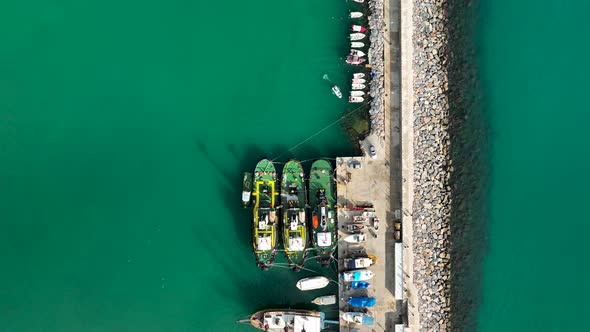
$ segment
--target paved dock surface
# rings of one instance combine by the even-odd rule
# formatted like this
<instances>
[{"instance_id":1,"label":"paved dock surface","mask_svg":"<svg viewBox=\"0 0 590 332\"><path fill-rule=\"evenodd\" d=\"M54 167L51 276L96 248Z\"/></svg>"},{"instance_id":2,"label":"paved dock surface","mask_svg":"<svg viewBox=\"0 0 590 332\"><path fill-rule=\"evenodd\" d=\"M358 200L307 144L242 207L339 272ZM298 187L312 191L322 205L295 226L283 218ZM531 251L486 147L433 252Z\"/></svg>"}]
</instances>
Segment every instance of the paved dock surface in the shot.
<instances>
[{"instance_id":1,"label":"paved dock surface","mask_svg":"<svg viewBox=\"0 0 590 332\"><path fill-rule=\"evenodd\" d=\"M389 162L383 158L357 157L342 157L336 159L336 170L338 201L339 244L338 242L339 272L346 270L343 265L343 258L363 256L370 253L378 258L378 262L369 269L376 274L370 281L371 285L370 289L349 289L349 283L342 282L339 290L340 298L340 312L353 311L359 311L359 309L352 310L346 302L352 296L367 296L376 298L376 306L368 310L375 318L374 326L351 325L341 320L340 325L340 331L393 331L395 321L398 316L394 294L394 252L393 227L387 223L389 204L390 181ZM373 204L376 216L380 221L378 230L374 229L371 220L366 220L364 232L367 236L367 242L359 244L349 244L342 239L350 234L344 227L353 223L353 216L362 214L362 211L354 210L352 206L364 206ZM361 168L353 168L356 163Z\"/></svg>"}]
</instances>

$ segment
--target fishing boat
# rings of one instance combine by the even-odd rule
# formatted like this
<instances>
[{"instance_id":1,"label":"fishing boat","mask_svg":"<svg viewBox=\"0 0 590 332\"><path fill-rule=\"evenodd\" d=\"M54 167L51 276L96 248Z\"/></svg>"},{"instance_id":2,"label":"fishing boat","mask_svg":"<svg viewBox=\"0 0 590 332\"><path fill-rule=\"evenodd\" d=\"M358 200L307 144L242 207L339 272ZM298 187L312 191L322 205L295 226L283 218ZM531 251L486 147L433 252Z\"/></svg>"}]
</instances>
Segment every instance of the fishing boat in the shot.
<instances>
[{"instance_id":1,"label":"fishing boat","mask_svg":"<svg viewBox=\"0 0 590 332\"><path fill-rule=\"evenodd\" d=\"M361 48L365 46L365 44L361 42L351 42L351 48Z\"/></svg>"},{"instance_id":2,"label":"fishing boat","mask_svg":"<svg viewBox=\"0 0 590 332\"><path fill-rule=\"evenodd\" d=\"M354 56L350 55L346 57L346 63L354 65L359 65L365 62L366 60L367 59L363 58L356 56Z\"/></svg>"},{"instance_id":3,"label":"fishing boat","mask_svg":"<svg viewBox=\"0 0 590 332\"><path fill-rule=\"evenodd\" d=\"M363 16L363 13L361 12L350 12L350 18L359 18Z\"/></svg>"},{"instance_id":4,"label":"fishing boat","mask_svg":"<svg viewBox=\"0 0 590 332\"><path fill-rule=\"evenodd\" d=\"M248 323L260 330L267 332L300 332L304 331L309 332L319 332L324 329L324 314L320 312L308 310L290 309L266 309L255 313L246 319L239 320L238 323Z\"/></svg>"},{"instance_id":5,"label":"fishing boat","mask_svg":"<svg viewBox=\"0 0 590 332\"><path fill-rule=\"evenodd\" d=\"M366 308L375 306L377 300L373 297L352 297L346 302L353 307L358 308Z\"/></svg>"},{"instance_id":6,"label":"fishing boat","mask_svg":"<svg viewBox=\"0 0 590 332\"><path fill-rule=\"evenodd\" d=\"M360 97L351 97L353 96L349 97L349 102L352 103L360 103L364 101L364 98Z\"/></svg>"},{"instance_id":7,"label":"fishing boat","mask_svg":"<svg viewBox=\"0 0 590 332\"><path fill-rule=\"evenodd\" d=\"M326 287L330 282L331 281L327 278L323 276L315 276L317 277L312 277L304 278L298 281L296 285L297 288L303 291L305 291L319 289Z\"/></svg>"},{"instance_id":8,"label":"fishing boat","mask_svg":"<svg viewBox=\"0 0 590 332\"><path fill-rule=\"evenodd\" d=\"M351 31L358 32L365 32L367 29L365 27L358 25L352 25L351 27Z\"/></svg>"},{"instance_id":9,"label":"fishing boat","mask_svg":"<svg viewBox=\"0 0 590 332\"><path fill-rule=\"evenodd\" d=\"M362 3L365 1L363 0L352 0L358 3Z\"/></svg>"},{"instance_id":10,"label":"fishing boat","mask_svg":"<svg viewBox=\"0 0 590 332\"><path fill-rule=\"evenodd\" d=\"M365 92L361 91L351 91L350 94L352 97L361 97L365 95Z\"/></svg>"},{"instance_id":11,"label":"fishing boat","mask_svg":"<svg viewBox=\"0 0 590 332\"><path fill-rule=\"evenodd\" d=\"M377 259L375 256L369 255L367 256L369 257L363 257L345 258L344 261L344 266L349 269L353 269L366 268L371 266L376 263Z\"/></svg>"},{"instance_id":12,"label":"fishing boat","mask_svg":"<svg viewBox=\"0 0 590 332\"><path fill-rule=\"evenodd\" d=\"M245 208L249 207L251 201L252 183L252 173L248 172L244 172L243 179L242 203L242 206Z\"/></svg>"},{"instance_id":13,"label":"fishing boat","mask_svg":"<svg viewBox=\"0 0 590 332\"><path fill-rule=\"evenodd\" d=\"M360 57L362 57L366 55L363 51L353 49L350 51L350 55Z\"/></svg>"},{"instance_id":14,"label":"fishing boat","mask_svg":"<svg viewBox=\"0 0 590 332\"><path fill-rule=\"evenodd\" d=\"M312 302L313 303L317 305L331 305L336 303L336 295L328 295L326 296L320 296L315 298Z\"/></svg>"},{"instance_id":15,"label":"fishing boat","mask_svg":"<svg viewBox=\"0 0 590 332\"><path fill-rule=\"evenodd\" d=\"M339 88L336 85L332 87L332 91L338 98L342 98L342 94Z\"/></svg>"},{"instance_id":16,"label":"fishing boat","mask_svg":"<svg viewBox=\"0 0 590 332\"><path fill-rule=\"evenodd\" d=\"M306 204L306 192L303 167L299 161L291 160L284 165L282 173L281 194L281 198L283 213L283 242L285 249L285 255L289 265L293 270L298 271L303 267L307 251L306 250L308 241Z\"/></svg>"},{"instance_id":17,"label":"fishing boat","mask_svg":"<svg viewBox=\"0 0 590 332\"><path fill-rule=\"evenodd\" d=\"M276 188L276 171L272 162L266 159L262 159L256 166L254 173L254 191L252 194L254 200L253 213L253 247L257 265L264 270L268 270L273 264L275 259L278 234L278 221L276 213L276 206L278 195Z\"/></svg>"},{"instance_id":18,"label":"fishing boat","mask_svg":"<svg viewBox=\"0 0 590 332\"><path fill-rule=\"evenodd\" d=\"M353 91L354 90L362 90L366 88L367 87L363 84L358 84L354 83L351 86Z\"/></svg>"},{"instance_id":19,"label":"fishing boat","mask_svg":"<svg viewBox=\"0 0 590 332\"><path fill-rule=\"evenodd\" d=\"M328 266L337 245L337 238L336 213L335 206L336 204L334 179L332 174L333 170L329 161L321 159L314 162L311 167L309 185L309 198L312 211L312 226L313 246L316 252L318 262L323 266Z\"/></svg>"},{"instance_id":20,"label":"fishing boat","mask_svg":"<svg viewBox=\"0 0 590 332\"><path fill-rule=\"evenodd\" d=\"M369 280L374 276L373 272L367 269L358 269L360 270L355 270L342 272L340 276L343 281L351 282L352 281L364 281Z\"/></svg>"},{"instance_id":21,"label":"fishing boat","mask_svg":"<svg viewBox=\"0 0 590 332\"><path fill-rule=\"evenodd\" d=\"M362 230L365 226L364 225L356 224L351 224L343 226L348 232L354 232Z\"/></svg>"},{"instance_id":22,"label":"fishing boat","mask_svg":"<svg viewBox=\"0 0 590 332\"><path fill-rule=\"evenodd\" d=\"M351 243L361 243L366 241L366 234L362 233L360 234L355 234L349 235L344 238L344 241ZM350 97L353 98L363 98L361 97Z\"/></svg>"},{"instance_id":23,"label":"fishing boat","mask_svg":"<svg viewBox=\"0 0 590 332\"><path fill-rule=\"evenodd\" d=\"M369 286L370 288L370 283L369 283L365 281L352 281L350 286L354 289L367 289Z\"/></svg>"},{"instance_id":24,"label":"fishing boat","mask_svg":"<svg viewBox=\"0 0 590 332\"><path fill-rule=\"evenodd\" d=\"M360 40L364 39L366 35L362 33L351 33L350 36L350 40L353 41Z\"/></svg>"},{"instance_id":25,"label":"fishing boat","mask_svg":"<svg viewBox=\"0 0 590 332\"><path fill-rule=\"evenodd\" d=\"M365 74L363 73L354 73L353 75L353 79L357 79L364 78L365 76Z\"/></svg>"},{"instance_id":26,"label":"fishing boat","mask_svg":"<svg viewBox=\"0 0 590 332\"><path fill-rule=\"evenodd\" d=\"M352 81L353 84L361 84L366 83L366 80L362 78L353 78Z\"/></svg>"},{"instance_id":27,"label":"fishing boat","mask_svg":"<svg viewBox=\"0 0 590 332\"><path fill-rule=\"evenodd\" d=\"M344 312L341 317L344 321L356 324L370 326L374 324L374 317L368 314L360 312Z\"/></svg>"}]
</instances>

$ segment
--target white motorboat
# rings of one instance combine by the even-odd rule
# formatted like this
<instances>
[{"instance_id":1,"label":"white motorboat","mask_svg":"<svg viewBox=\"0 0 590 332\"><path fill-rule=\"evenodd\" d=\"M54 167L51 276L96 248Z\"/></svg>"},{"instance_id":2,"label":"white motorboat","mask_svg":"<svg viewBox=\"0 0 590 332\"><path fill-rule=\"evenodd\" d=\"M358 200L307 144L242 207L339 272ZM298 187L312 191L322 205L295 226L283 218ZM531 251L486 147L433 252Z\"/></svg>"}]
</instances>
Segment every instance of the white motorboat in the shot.
<instances>
[{"instance_id":1,"label":"white motorboat","mask_svg":"<svg viewBox=\"0 0 590 332\"><path fill-rule=\"evenodd\" d=\"M363 73L354 73L353 76L354 79L364 78L365 76L365 74Z\"/></svg>"},{"instance_id":2,"label":"white motorboat","mask_svg":"<svg viewBox=\"0 0 590 332\"><path fill-rule=\"evenodd\" d=\"M366 55L363 51L358 50L354 49L353 48L350 52L350 55L355 56L362 57Z\"/></svg>"},{"instance_id":3,"label":"white motorboat","mask_svg":"<svg viewBox=\"0 0 590 332\"><path fill-rule=\"evenodd\" d=\"M361 12L350 12L350 18L359 18L363 16L363 13Z\"/></svg>"},{"instance_id":4,"label":"white motorboat","mask_svg":"<svg viewBox=\"0 0 590 332\"><path fill-rule=\"evenodd\" d=\"M352 90L362 90L366 88L367 87L363 84L353 83L352 86Z\"/></svg>"},{"instance_id":5,"label":"white motorboat","mask_svg":"<svg viewBox=\"0 0 590 332\"><path fill-rule=\"evenodd\" d=\"M340 276L343 281L351 282L352 281L364 281L369 280L373 278L374 274L373 272L367 269L360 269L358 270L354 270L342 272Z\"/></svg>"},{"instance_id":6,"label":"white motorboat","mask_svg":"<svg viewBox=\"0 0 590 332\"><path fill-rule=\"evenodd\" d=\"M349 235L344 238L344 241L351 243L361 243L366 241L366 234L362 233L360 234L355 234ZM349 102L354 103L359 103L364 101L364 98L356 96L353 96L349 97Z\"/></svg>"},{"instance_id":7,"label":"white motorboat","mask_svg":"<svg viewBox=\"0 0 590 332\"><path fill-rule=\"evenodd\" d=\"M351 48L361 48L365 46L365 44L361 42L351 42Z\"/></svg>"},{"instance_id":8,"label":"white motorboat","mask_svg":"<svg viewBox=\"0 0 590 332\"><path fill-rule=\"evenodd\" d=\"M365 38L366 36L365 34L361 33L351 33L350 36L351 41L361 40Z\"/></svg>"},{"instance_id":9,"label":"white motorboat","mask_svg":"<svg viewBox=\"0 0 590 332\"><path fill-rule=\"evenodd\" d=\"M365 1L363 0L352 0L358 3L362 3Z\"/></svg>"},{"instance_id":10,"label":"white motorboat","mask_svg":"<svg viewBox=\"0 0 590 332\"><path fill-rule=\"evenodd\" d=\"M346 63L354 65L359 65L365 62L366 60L367 59L356 56L352 56L350 55L346 57Z\"/></svg>"},{"instance_id":11,"label":"white motorboat","mask_svg":"<svg viewBox=\"0 0 590 332\"><path fill-rule=\"evenodd\" d=\"M353 269L366 268L372 266L377 261L376 257L372 255L368 255L368 257L363 257L345 258L344 261L344 266L349 269Z\"/></svg>"},{"instance_id":12,"label":"white motorboat","mask_svg":"<svg viewBox=\"0 0 590 332\"><path fill-rule=\"evenodd\" d=\"M374 323L374 317L368 314L360 312L346 312L342 314L342 319L345 321L352 323L364 325L373 325Z\"/></svg>"},{"instance_id":13,"label":"white motorboat","mask_svg":"<svg viewBox=\"0 0 590 332\"><path fill-rule=\"evenodd\" d=\"M332 91L338 98L342 98L342 94L339 88L336 85L332 87Z\"/></svg>"},{"instance_id":14,"label":"white motorboat","mask_svg":"<svg viewBox=\"0 0 590 332\"><path fill-rule=\"evenodd\" d=\"M352 31L357 32L365 32L366 30L366 28L362 26L358 25L352 25L351 28Z\"/></svg>"},{"instance_id":15,"label":"white motorboat","mask_svg":"<svg viewBox=\"0 0 590 332\"><path fill-rule=\"evenodd\" d=\"M318 277L314 277L304 278L298 281L296 285L299 290L305 291L309 290L320 289L325 287L330 283L329 279L323 276L316 276Z\"/></svg>"},{"instance_id":16,"label":"white motorboat","mask_svg":"<svg viewBox=\"0 0 590 332\"><path fill-rule=\"evenodd\" d=\"M312 302L313 303L317 305L331 305L336 303L336 295L328 295L326 296L320 296L315 298Z\"/></svg>"},{"instance_id":17,"label":"white motorboat","mask_svg":"<svg viewBox=\"0 0 590 332\"><path fill-rule=\"evenodd\" d=\"M362 84L366 82L366 80L361 78L353 78L352 81L353 84Z\"/></svg>"},{"instance_id":18,"label":"white motorboat","mask_svg":"<svg viewBox=\"0 0 590 332\"><path fill-rule=\"evenodd\" d=\"M357 91L351 91L350 94L352 97L361 97L365 95L365 92L356 90Z\"/></svg>"}]
</instances>

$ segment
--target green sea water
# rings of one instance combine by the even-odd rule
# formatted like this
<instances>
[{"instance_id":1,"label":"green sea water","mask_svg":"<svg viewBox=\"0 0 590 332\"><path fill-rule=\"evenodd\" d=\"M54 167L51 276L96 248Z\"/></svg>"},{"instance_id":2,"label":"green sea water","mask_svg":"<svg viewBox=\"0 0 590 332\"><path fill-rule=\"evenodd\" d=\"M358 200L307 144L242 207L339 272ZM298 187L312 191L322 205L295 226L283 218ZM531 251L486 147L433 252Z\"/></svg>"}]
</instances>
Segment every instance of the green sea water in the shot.
<instances>
[{"instance_id":1,"label":"green sea water","mask_svg":"<svg viewBox=\"0 0 590 332\"><path fill-rule=\"evenodd\" d=\"M484 265L482 302L479 312L479 331L587 331L587 301L590 294L590 284L586 281L590 270L587 257L590 228L587 202L590 195L590 156L588 152L590 112L587 101L590 74L588 20L590 1L533 1L481 0L479 4L478 37L480 68L484 100L484 111L489 122L491 151L489 199L489 229L488 250Z\"/></svg>"},{"instance_id":2,"label":"green sea water","mask_svg":"<svg viewBox=\"0 0 590 332\"><path fill-rule=\"evenodd\" d=\"M251 211L240 209L242 171L252 171L257 160L267 157L308 159L352 154L352 147L338 123L294 149L289 149L337 120L348 105L332 95L324 74L342 87L348 78L341 59L347 53L347 9L337 0L315 1L311 0L266 2L226 1L192 2L173 0L58 2L18 1L0 3L0 253L0 331L248 331L252 329L233 321L268 306L303 306L319 294L297 293L294 283L311 272L294 273L278 267L265 274L256 267L250 244Z\"/></svg>"}]
</instances>

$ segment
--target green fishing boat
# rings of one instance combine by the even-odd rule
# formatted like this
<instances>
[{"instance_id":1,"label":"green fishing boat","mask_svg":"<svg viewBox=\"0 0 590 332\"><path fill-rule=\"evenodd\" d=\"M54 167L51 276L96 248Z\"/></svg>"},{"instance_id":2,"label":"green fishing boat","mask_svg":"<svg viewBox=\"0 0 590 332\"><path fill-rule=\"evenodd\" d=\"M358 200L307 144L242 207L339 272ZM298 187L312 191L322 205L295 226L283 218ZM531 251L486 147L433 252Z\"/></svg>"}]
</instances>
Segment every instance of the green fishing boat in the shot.
<instances>
[{"instance_id":1,"label":"green fishing boat","mask_svg":"<svg viewBox=\"0 0 590 332\"><path fill-rule=\"evenodd\" d=\"M243 181L242 202L242 206L245 208L249 207L251 202L252 184L252 173L248 172L245 172L243 177Z\"/></svg>"},{"instance_id":2,"label":"green fishing boat","mask_svg":"<svg viewBox=\"0 0 590 332\"><path fill-rule=\"evenodd\" d=\"M267 270L273 265L276 253L276 248L278 233L278 221L275 209L278 197L278 192L276 188L276 171L272 162L266 159L262 159L256 166L254 174L254 190L252 194L254 202L253 211L253 248L257 264L262 270Z\"/></svg>"},{"instance_id":3,"label":"green fishing boat","mask_svg":"<svg viewBox=\"0 0 590 332\"><path fill-rule=\"evenodd\" d=\"M290 160L284 165L282 173L281 198L283 213L283 241L286 257L290 267L297 272L303 267L307 251L307 233L306 194L303 168L300 162L295 160Z\"/></svg>"},{"instance_id":4,"label":"green fishing boat","mask_svg":"<svg viewBox=\"0 0 590 332\"><path fill-rule=\"evenodd\" d=\"M333 256L337 243L336 207L335 185L332 173L333 171L330 162L326 160L317 160L312 164L310 173L309 186L309 198L312 211L312 240L313 246L316 250L317 260L322 266L328 266Z\"/></svg>"}]
</instances>

